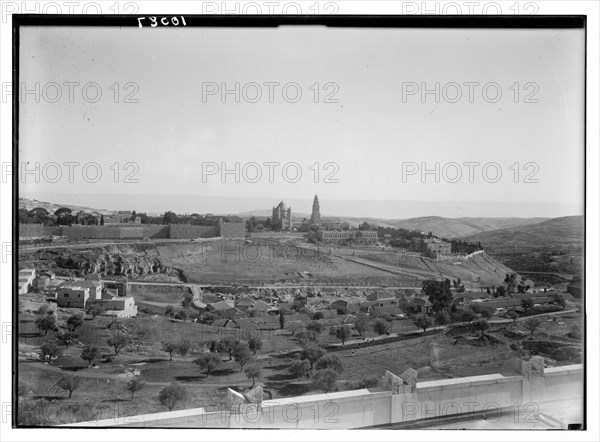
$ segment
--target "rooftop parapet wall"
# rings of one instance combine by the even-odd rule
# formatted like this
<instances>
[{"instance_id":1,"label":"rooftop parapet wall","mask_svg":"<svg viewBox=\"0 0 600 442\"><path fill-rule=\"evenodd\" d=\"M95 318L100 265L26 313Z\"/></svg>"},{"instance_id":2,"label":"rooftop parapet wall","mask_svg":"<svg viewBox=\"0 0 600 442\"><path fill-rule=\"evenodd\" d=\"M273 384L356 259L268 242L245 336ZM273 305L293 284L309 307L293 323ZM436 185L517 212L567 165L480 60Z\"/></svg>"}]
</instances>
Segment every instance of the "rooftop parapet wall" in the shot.
<instances>
[{"instance_id":1,"label":"rooftop parapet wall","mask_svg":"<svg viewBox=\"0 0 600 442\"><path fill-rule=\"evenodd\" d=\"M83 426L111 427L115 426L144 427L229 428L347 429L389 425L440 418L468 413L488 412L492 417L510 407L534 404L542 411L544 403L569 400L581 401L583 411L583 369L581 364L563 367L546 368L542 377L529 379L519 376L505 376L498 374L432 381L416 382L413 393L410 373L403 373L410 381L390 373L386 377L390 382L389 388L365 389L263 401L261 408L245 407L242 412L231 413L228 403L216 408L194 409L129 417L118 420L113 419L73 424L68 426ZM392 391L393 384L399 387Z\"/></svg>"}]
</instances>

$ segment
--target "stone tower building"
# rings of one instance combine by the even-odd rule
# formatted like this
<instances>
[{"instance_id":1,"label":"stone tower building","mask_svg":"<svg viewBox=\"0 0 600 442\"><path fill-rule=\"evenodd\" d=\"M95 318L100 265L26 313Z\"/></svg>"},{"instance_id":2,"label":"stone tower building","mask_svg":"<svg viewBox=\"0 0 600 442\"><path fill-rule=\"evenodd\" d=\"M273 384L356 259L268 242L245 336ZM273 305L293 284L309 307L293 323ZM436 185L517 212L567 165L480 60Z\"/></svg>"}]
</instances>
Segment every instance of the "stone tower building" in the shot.
<instances>
[{"instance_id":1,"label":"stone tower building","mask_svg":"<svg viewBox=\"0 0 600 442\"><path fill-rule=\"evenodd\" d=\"M320 226L321 224L320 206L319 202L318 197L319 196L315 195L312 208L312 212L310 221L312 226L313 225Z\"/></svg>"},{"instance_id":2,"label":"stone tower building","mask_svg":"<svg viewBox=\"0 0 600 442\"><path fill-rule=\"evenodd\" d=\"M292 211L291 207L287 208L282 200L277 206L272 208L272 220L271 222L273 226L281 225L281 230L291 230L293 225L292 216Z\"/></svg>"}]
</instances>

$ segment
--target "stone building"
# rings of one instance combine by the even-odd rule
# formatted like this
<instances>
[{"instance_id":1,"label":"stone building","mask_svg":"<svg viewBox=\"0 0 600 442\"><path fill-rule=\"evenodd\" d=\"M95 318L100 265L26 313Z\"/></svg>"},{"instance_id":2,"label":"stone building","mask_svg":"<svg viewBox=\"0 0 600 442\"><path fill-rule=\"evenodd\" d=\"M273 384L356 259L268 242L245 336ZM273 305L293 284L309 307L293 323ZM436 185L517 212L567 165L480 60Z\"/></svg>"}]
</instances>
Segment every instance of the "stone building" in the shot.
<instances>
[{"instance_id":1,"label":"stone building","mask_svg":"<svg viewBox=\"0 0 600 442\"><path fill-rule=\"evenodd\" d=\"M355 244L366 245L375 245L378 241L378 232L376 231L359 230L339 231L331 231L319 230L317 233L317 237L318 241L326 243L345 245L351 245Z\"/></svg>"},{"instance_id":2,"label":"stone building","mask_svg":"<svg viewBox=\"0 0 600 442\"><path fill-rule=\"evenodd\" d=\"M419 238L415 238L413 241L416 249L422 252L428 252L432 253L435 257L442 256L446 256L451 255L451 243L446 242L438 238L429 238L423 239Z\"/></svg>"},{"instance_id":3,"label":"stone building","mask_svg":"<svg viewBox=\"0 0 600 442\"><path fill-rule=\"evenodd\" d=\"M277 206L272 208L272 214L271 225L276 229L280 228L282 230L291 230L293 226L292 213L292 207L286 208L285 204L282 200Z\"/></svg>"},{"instance_id":4,"label":"stone building","mask_svg":"<svg viewBox=\"0 0 600 442\"><path fill-rule=\"evenodd\" d=\"M315 196L313 201L312 212L310 222L310 224L316 226L320 227L321 225L320 205L317 194Z\"/></svg>"}]
</instances>

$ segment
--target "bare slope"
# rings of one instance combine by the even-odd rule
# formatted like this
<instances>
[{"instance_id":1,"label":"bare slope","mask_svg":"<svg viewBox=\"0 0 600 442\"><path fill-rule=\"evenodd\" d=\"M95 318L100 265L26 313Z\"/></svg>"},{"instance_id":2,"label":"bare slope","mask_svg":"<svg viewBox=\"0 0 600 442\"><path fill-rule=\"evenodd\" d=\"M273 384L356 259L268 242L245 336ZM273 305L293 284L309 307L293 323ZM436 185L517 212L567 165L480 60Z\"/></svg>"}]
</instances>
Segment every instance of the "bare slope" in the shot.
<instances>
[{"instance_id":1,"label":"bare slope","mask_svg":"<svg viewBox=\"0 0 600 442\"><path fill-rule=\"evenodd\" d=\"M474 242L481 242L484 247L509 247L548 248L552 247L565 248L581 247L583 244L583 216L571 216L565 217L555 218L531 225L523 225L510 228L499 229L466 236L463 239Z\"/></svg>"},{"instance_id":2,"label":"bare slope","mask_svg":"<svg viewBox=\"0 0 600 442\"><path fill-rule=\"evenodd\" d=\"M470 259L441 262L414 256L406 256L401 259L388 253L381 253L375 249L366 253L348 254L335 253L331 255L305 247L276 241L254 241L250 243L233 240L226 240L194 244L186 244L158 246L159 259L163 265L184 270L188 283L241 283L245 284L283 282L298 284L378 285L384 284L394 286L419 285L420 280L432 278L460 278L467 283L487 285L498 285L511 270L483 253Z\"/></svg>"},{"instance_id":3,"label":"bare slope","mask_svg":"<svg viewBox=\"0 0 600 442\"><path fill-rule=\"evenodd\" d=\"M546 218L445 218L437 216L429 216L396 221L387 221L399 228L414 230L425 232L432 232L434 235L450 239L455 238L464 237L491 230L533 224L546 220Z\"/></svg>"}]
</instances>

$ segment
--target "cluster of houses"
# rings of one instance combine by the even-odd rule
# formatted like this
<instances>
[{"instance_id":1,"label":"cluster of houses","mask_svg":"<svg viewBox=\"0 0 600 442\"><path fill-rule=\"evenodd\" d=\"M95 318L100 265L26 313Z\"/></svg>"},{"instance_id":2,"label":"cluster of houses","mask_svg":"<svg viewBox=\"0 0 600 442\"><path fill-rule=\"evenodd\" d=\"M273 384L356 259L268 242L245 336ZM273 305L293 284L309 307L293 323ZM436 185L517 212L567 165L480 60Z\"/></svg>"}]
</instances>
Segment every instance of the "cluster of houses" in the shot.
<instances>
[{"instance_id":1,"label":"cluster of houses","mask_svg":"<svg viewBox=\"0 0 600 442\"><path fill-rule=\"evenodd\" d=\"M276 329L280 328L280 312L284 315L285 329L292 328L311 320L316 320L326 327L356 322L357 315L366 314L374 318L382 316L394 319L408 319L410 315L422 313L432 314L432 304L422 291L417 289L401 289L397 290L382 289L363 293L354 293L352 297L341 297L331 302L316 298L311 299L301 295L288 299L284 299L275 295L264 297L256 294L237 297L209 294L202 295L203 302L196 302L205 312L213 313L216 318L210 325L227 328L245 328ZM512 309L523 313L521 301L525 298L531 299L533 306L556 303L555 298L549 293L529 293L512 297L495 298L487 292L463 292L454 294L454 301L460 309L470 308L477 304L484 306L494 314L501 315ZM561 294L566 301L575 300L568 294Z\"/></svg>"},{"instance_id":2,"label":"cluster of houses","mask_svg":"<svg viewBox=\"0 0 600 442\"><path fill-rule=\"evenodd\" d=\"M21 269L19 273L19 295L33 291L43 294L47 300L56 303L57 307L70 308L86 308L92 302L99 304L104 310L102 314L122 318L137 316L137 306L133 297L126 295L126 283L107 285L100 281L97 274L89 274L85 278L71 279L58 278L52 271L44 271L37 273L35 269Z\"/></svg>"},{"instance_id":3,"label":"cluster of houses","mask_svg":"<svg viewBox=\"0 0 600 442\"><path fill-rule=\"evenodd\" d=\"M431 302L417 290L401 290L396 292L389 290L383 289L360 295L362 300L356 301L341 298L329 303L322 300L309 303L308 296L280 297L275 294L264 297L257 295L246 295L238 297L223 295L216 295L208 293L203 294L200 301L195 301L195 306L216 317L211 325L218 327L233 328L249 328L272 329L280 328L280 314L284 315L285 328L291 328L311 320L317 320L325 326L331 326L343 324L351 324L355 322L359 313L367 314L373 317L384 316L401 319L408 317L407 313L431 312Z\"/></svg>"}]
</instances>

